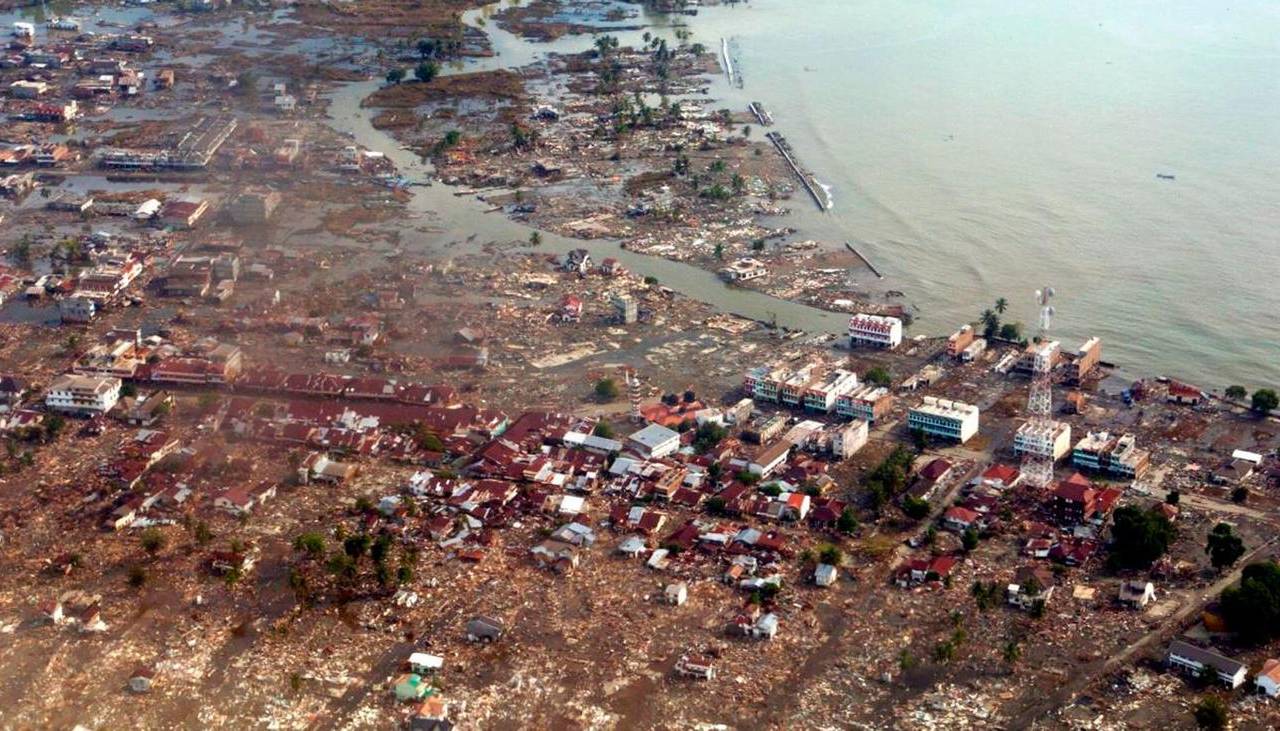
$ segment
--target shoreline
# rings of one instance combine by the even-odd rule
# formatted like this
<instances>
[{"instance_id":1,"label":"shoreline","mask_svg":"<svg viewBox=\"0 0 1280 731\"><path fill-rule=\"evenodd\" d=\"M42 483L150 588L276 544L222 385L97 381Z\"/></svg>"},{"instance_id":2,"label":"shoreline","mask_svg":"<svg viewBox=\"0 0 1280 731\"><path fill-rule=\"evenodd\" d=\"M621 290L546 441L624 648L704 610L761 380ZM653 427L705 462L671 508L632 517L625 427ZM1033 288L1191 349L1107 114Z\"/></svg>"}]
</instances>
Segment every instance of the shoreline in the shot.
<instances>
[{"instance_id":1,"label":"shoreline","mask_svg":"<svg viewBox=\"0 0 1280 731\"><path fill-rule=\"evenodd\" d=\"M381 121L401 109L416 116L377 130L378 134L420 155L432 155L431 175L453 187L456 198L476 194L491 212L501 212L516 224L547 234L559 234L587 249L617 244L614 254L629 251L691 266L714 275L738 258L761 258L773 274L734 292L751 291L791 305L812 308L823 317L845 318L856 312L904 315L903 304L891 301L881 281L860 258L816 242L798 240L794 226L777 227L803 195L799 182L763 136L751 134L757 121L750 110L699 111L716 105L707 82L717 67L712 50L682 43L673 56L693 48L695 59L671 75L670 99L693 117L679 122L686 126L719 124L728 136L652 156L645 151L646 140L670 138L675 123L633 132L646 137L634 144L625 137L596 140L577 132L561 133L523 113L549 107L555 100L544 88L570 86L567 114L604 103L583 89L592 77L591 59L580 51L571 53L511 34L490 22L482 25L497 51L496 57L443 70L437 87L460 83L474 87L477 95L435 104L438 91L424 87L416 89L375 88L360 104L361 112ZM485 119L491 131L464 135L455 153L467 162L452 164L438 149L447 129L473 129L449 108L456 103L459 108L480 103L501 110L500 125ZM622 213L626 205L648 205L654 186L682 188L669 195L675 206L693 209L691 223L654 223ZM634 173L606 203L543 213L599 193L615 175L602 155L569 154L570 147L615 145L613 159ZM510 160L482 154L475 149L502 145L507 124L528 127L532 135L549 137L551 149L513 150ZM483 76L498 73L524 78L525 95L494 97ZM788 327L844 334L846 329L804 318ZM646 56L630 47L617 51L625 69L639 68ZM684 159L693 171L683 174L657 173L653 167ZM521 168L527 165L555 165L556 172L540 179ZM657 93L653 89L635 85L623 89L624 99ZM744 314L762 323L774 319L759 310ZM491 5L463 16L463 22L475 22ZM513 61L506 61L512 43L522 44ZM741 188L728 196L730 174ZM530 213L512 213L516 207L535 209ZM779 193L785 208L770 201ZM698 178L720 178L710 186Z\"/></svg>"},{"instance_id":2,"label":"shoreline","mask_svg":"<svg viewBox=\"0 0 1280 731\"><path fill-rule=\"evenodd\" d=\"M805 304L833 314L846 315L859 310L839 309L824 305L820 298L805 298L771 287L761 288L748 285L751 290L762 292L783 301ZM1119 363L1115 369L1113 379L1123 379L1126 387L1131 380L1152 379L1163 376L1157 375L1153 369L1150 374L1136 372L1129 366L1124 363ZM886 277L880 270L875 268L859 251L854 251L858 258L859 263L865 265L868 271L875 277L877 283L883 283L885 287L889 287L892 280ZM934 325L937 331L931 333L917 332L914 334L926 337L946 336L955 328L945 325ZM668 16L657 16L670 20L674 19L684 27L693 27L698 24L694 17L689 17L672 15ZM507 29L502 29L510 38L516 39L527 46L535 48L541 44L537 41L521 37ZM613 29L606 29L589 35L586 30L576 29L566 37L597 37L603 33L610 33ZM803 226L799 226L799 231L793 229L782 237L788 240L796 240L803 236L806 232ZM1214 383L1205 392L1219 394L1227 385ZM759 125L760 120L753 115L749 106L747 113L752 123ZM705 269L709 268L706 261L694 261L692 265ZM717 85L713 76L708 79L714 83L707 88L707 94L711 93ZM702 39L709 47L718 46L719 42L713 43L713 39ZM495 23L484 26L484 32L492 36L491 31ZM722 62L718 62L721 77L727 72ZM808 173L817 183L818 179L811 171L802 169L801 174ZM755 220L770 220L768 215L756 215ZM647 27L670 29L666 26L661 26L656 23L652 23ZM717 56L716 48L709 48L709 53L713 56ZM840 242L829 242L832 248L839 246ZM793 204L798 202L797 198L793 196L789 201ZM1265 382L1261 382L1255 385L1266 386ZM962 323L958 321L954 326L958 327ZM1114 336L1108 341L1115 343ZM732 86L731 82L722 81L719 83L728 83ZM660 252L655 256L664 256ZM867 311L876 311L873 307ZM622 241L623 245L626 248L626 242ZM828 190L823 185L823 191ZM896 292L896 290L887 290L891 292ZM843 242L846 247L848 242Z\"/></svg>"},{"instance_id":3,"label":"shoreline","mask_svg":"<svg viewBox=\"0 0 1280 731\"><path fill-rule=\"evenodd\" d=\"M755 286L724 286L705 257L700 261L651 253L620 238L583 239L557 236L539 224L517 219L507 219L504 231L543 232L544 251L566 253L573 248L585 248L596 258L615 257L637 271L651 272L662 284L725 313L768 326L773 322L790 331L844 335L846 318L857 309L831 307L831 300L840 300L830 283L815 290L817 297L805 298L802 293ZM460 60L443 73L453 75L509 69L542 63L557 52L556 44L527 40L499 28L498 22L467 26L486 35L494 54L490 56L470 56ZM442 201L421 211L457 210L462 218L468 219L468 227L481 219L484 210L492 212L499 207L485 202L485 208L475 211L456 206L456 200L474 195L483 202L487 198L470 189L449 187L452 203ZM1156 371L1138 372L1121 361L1104 386L1117 393L1135 380L1153 380L1161 376ZM371 130L376 135L395 144L386 146L366 135L356 138L369 141L368 148L401 152L407 145L384 130ZM489 4L463 14L463 22L473 21L498 4ZM945 337L951 328L935 327L935 331L914 333L922 338ZM1226 385L1215 384L1204 391L1219 397ZM368 80L359 84L373 92L380 82ZM886 291L900 296L887 279L881 280ZM587 35L570 35L565 37L580 43ZM361 97L354 106L363 115L370 112L360 108ZM351 84L337 82L333 89L342 89ZM416 169L430 168L414 160ZM748 108L741 112L756 121ZM786 233L796 239L803 231ZM654 22L650 28L667 28ZM743 301L743 294L751 294L751 299ZM1266 386L1264 381L1248 387Z\"/></svg>"}]
</instances>

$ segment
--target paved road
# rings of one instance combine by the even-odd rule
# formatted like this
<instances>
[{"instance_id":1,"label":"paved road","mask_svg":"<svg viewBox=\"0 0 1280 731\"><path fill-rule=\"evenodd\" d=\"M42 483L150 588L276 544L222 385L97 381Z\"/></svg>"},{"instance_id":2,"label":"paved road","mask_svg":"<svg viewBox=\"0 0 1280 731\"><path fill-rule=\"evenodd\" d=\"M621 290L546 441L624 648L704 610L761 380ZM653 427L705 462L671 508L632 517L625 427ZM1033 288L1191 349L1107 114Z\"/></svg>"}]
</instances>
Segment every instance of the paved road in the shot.
<instances>
[{"instance_id":1,"label":"paved road","mask_svg":"<svg viewBox=\"0 0 1280 731\"><path fill-rule=\"evenodd\" d=\"M1179 503L1206 512L1215 512L1243 516L1271 525L1277 525L1277 519L1275 515L1241 504L1193 493L1181 493Z\"/></svg>"},{"instance_id":2,"label":"paved road","mask_svg":"<svg viewBox=\"0 0 1280 731\"><path fill-rule=\"evenodd\" d=\"M1243 568L1250 562L1262 557L1273 548L1280 538L1274 538L1248 554L1238 563L1236 568L1213 584L1195 593L1180 610L1172 614L1148 633L1104 660L1100 660L1077 672L1054 692L1047 695L1012 718L1005 727L1011 728L1027 728L1053 711L1069 704L1096 679L1115 671L1158 642L1169 639L1194 615L1198 613L1224 590L1239 581Z\"/></svg>"}]
</instances>

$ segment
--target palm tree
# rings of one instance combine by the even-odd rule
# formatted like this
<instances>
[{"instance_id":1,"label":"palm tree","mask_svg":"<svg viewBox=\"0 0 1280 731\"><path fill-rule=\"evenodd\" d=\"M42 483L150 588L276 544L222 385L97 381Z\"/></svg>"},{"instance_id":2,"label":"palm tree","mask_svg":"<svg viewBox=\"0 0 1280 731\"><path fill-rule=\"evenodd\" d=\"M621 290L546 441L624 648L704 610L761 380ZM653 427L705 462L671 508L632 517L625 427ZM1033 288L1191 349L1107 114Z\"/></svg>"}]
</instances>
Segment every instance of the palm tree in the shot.
<instances>
[{"instance_id":1,"label":"palm tree","mask_svg":"<svg viewBox=\"0 0 1280 731\"><path fill-rule=\"evenodd\" d=\"M996 312L1000 314L1004 314L1008 307L1008 302L1006 298L1001 297L996 300L994 307Z\"/></svg>"},{"instance_id":2,"label":"palm tree","mask_svg":"<svg viewBox=\"0 0 1280 731\"><path fill-rule=\"evenodd\" d=\"M981 320L983 326L984 338L991 339L998 332L1000 323L998 315L990 309L986 309L981 316Z\"/></svg>"}]
</instances>

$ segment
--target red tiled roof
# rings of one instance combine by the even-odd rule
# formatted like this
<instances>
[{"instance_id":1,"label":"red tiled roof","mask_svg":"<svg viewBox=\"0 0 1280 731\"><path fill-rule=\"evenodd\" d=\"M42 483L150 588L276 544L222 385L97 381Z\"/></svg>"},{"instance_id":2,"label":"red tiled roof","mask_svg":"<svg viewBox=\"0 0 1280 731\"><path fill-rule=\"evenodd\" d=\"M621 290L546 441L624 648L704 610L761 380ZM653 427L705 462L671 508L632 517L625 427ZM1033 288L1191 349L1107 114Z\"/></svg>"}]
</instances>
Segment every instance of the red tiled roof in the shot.
<instances>
[{"instance_id":1,"label":"red tiled roof","mask_svg":"<svg viewBox=\"0 0 1280 731\"><path fill-rule=\"evenodd\" d=\"M1007 485L1016 479L1020 474L1019 470L1011 466L1003 464L992 464L982 475L983 479L1002 482Z\"/></svg>"},{"instance_id":2,"label":"red tiled roof","mask_svg":"<svg viewBox=\"0 0 1280 731\"><path fill-rule=\"evenodd\" d=\"M921 478L930 481L935 481L940 479L952 469L951 463L946 460L941 458L937 458L928 463L919 473Z\"/></svg>"}]
</instances>

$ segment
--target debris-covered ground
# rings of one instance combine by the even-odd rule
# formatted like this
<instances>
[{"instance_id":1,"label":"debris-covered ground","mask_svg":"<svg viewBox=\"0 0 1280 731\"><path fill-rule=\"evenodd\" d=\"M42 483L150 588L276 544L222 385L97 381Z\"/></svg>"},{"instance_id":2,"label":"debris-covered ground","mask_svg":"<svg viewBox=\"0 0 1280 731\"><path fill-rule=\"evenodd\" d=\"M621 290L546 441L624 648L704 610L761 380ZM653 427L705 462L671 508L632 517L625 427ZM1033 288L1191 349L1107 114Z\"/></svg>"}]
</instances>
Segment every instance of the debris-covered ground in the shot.
<instances>
[{"instance_id":1,"label":"debris-covered ground","mask_svg":"<svg viewBox=\"0 0 1280 731\"><path fill-rule=\"evenodd\" d=\"M996 341L969 363L947 357L945 338L916 336L892 351L848 348L847 338L778 328L700 301L699 291L627 269L618 251L750 274L734 285L834 311L911 315L900 293L870 289L857 252L828 249L786 226L786 207L810 203L752 113L721 109L704 93L717 59L686 26L622 48L607 39L646 20L634 3L533 1L476 13L476 3L435 0L420 3L300 4L272 8L75 5L64 18L12 10L12 57L0 72L6 86L0 289L0 725L9 728L376 728L447 721L459 728L1187 728L1207 688L1166 671L1164 650L1176 636L1216 647L1258 672L1277 647L1246 644L1227 632L1218 598L1244 563L1273 557L1280 425L1181 384L1149 379L1117 394L1104 365L1075 387L1054 375L1073 443L1090 432L1132 435L1151 463L1135 481L1080 475L1063 458L1053 487L1007 486L1029 380L1008 370L1022 346ZM826 383L853 383L875 421L865 430L833 408L791 409L743 389L761 366L818 400ZM1148 569L1114 567L1113 514L1131 507L1173 521L1172 540ZM908 412L929 395L979 406L981 431L961 446L908 433ZM491 57L487 22L535 39L582 36L582 49L518 68L467 65ZM1222 694L1236 727L1275 727L1276 704L1243 690ZM415 153L361 144L341 117L360 114ZM1244 546L1236 562L1214 569L1204 545L1222 522ZM1064 521L1056 491L1097 501L1089 520ZM1155 598L1137 609L1120 605L1121 582L1152 581ZM1028 575L1050 593L1013 607L1008 586ZM564 234L594 249L545 243L535 231ZM486 222L502 215L530 226L506 230ZM411 162L434 160L433 181ZM77 407L56 395L75 387Z\"/></svg>"}]
</instances>

